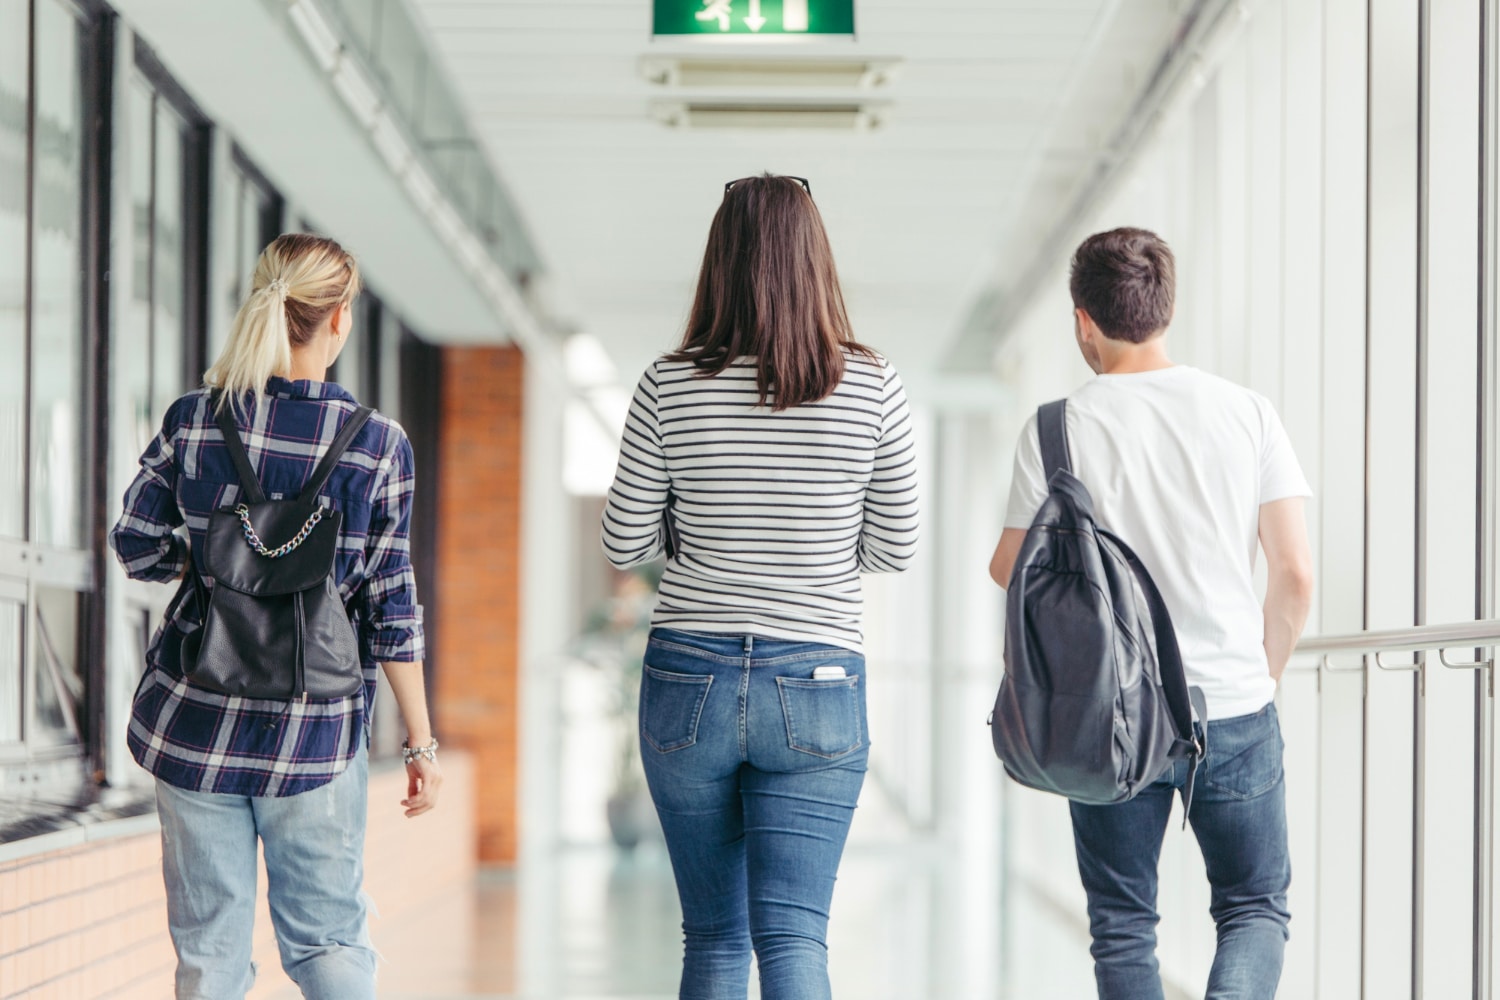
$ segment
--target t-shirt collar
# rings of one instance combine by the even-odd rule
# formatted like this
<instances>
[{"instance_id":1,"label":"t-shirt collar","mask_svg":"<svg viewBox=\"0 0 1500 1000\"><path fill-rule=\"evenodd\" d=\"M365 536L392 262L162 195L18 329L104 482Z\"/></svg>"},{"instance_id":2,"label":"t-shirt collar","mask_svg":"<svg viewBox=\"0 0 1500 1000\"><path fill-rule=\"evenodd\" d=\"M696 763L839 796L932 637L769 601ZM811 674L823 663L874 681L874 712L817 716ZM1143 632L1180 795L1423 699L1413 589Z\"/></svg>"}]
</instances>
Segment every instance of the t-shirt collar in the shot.
<instances>
[{"instance_id":1,"label":"t-shirt collar","mask_svg":"<svg viewBox=\"0 0 1500 1000\"><path fill-rule=\"evenodd\" d=\"M272 376L267 384L266 391L267 395L282 399L335 399L355 402L353 395L336 382L320 381L307 379L291 380L278 376Z\"/></svg>"},{"instance_id":2,"label":"t-shirt collar","mask_svg":"<svg viewBox=\"0 0 1500 1000\"><path fill-rule=\"evenodd\" d=\"M1096 379L1105 380L1123 380L1146 381L1175 377L1181 373L1191 370L1190 366L1178 363L1162 368L1139 372L1117 373L1101 373L1096 375Z\"/></svg>"}]
</instances>

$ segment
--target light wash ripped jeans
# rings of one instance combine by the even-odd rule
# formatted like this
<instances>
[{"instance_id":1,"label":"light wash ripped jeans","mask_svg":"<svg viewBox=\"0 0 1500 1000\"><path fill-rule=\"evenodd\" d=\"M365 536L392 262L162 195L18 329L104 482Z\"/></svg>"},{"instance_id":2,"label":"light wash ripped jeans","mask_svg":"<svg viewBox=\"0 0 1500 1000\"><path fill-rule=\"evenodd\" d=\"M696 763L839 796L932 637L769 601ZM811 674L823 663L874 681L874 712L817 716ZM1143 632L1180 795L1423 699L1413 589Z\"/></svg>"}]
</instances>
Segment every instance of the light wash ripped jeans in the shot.
<instances>
[{"instance_id":1,"label":"light wash ripped jeans","mask_svg":"<svg viewBox=\"0 0 1500 1000\"><path fill-rule=\"evenodd\" d=\"M253 984L252 939L257 876L257 839L264 845L269 903L283 968L308 1000L374 1000L377 955L369 943L362 886L364 837L367 813L367 752L362 748L341 776L313 790L289 797L251 797L187 791L160 781L156 784L170 933L177 953L176 1000L241 1000Z\"/></svg>"}]
</instances>

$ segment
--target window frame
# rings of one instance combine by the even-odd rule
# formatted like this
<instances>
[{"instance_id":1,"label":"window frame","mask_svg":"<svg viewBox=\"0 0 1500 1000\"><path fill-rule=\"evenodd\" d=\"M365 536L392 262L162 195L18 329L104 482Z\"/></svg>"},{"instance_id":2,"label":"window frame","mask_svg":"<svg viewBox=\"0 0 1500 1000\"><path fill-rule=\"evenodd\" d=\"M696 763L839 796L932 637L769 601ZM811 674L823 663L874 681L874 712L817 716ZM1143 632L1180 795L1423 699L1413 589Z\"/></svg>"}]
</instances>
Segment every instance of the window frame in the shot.
<instances>
[{"instance_id":1,"label":"window frame","mask_svg":"<svg viewBox=\"0 0 1500 1000\"><path fill-rule=\"evenodd\" d=\"M148 258L151 325L148 340L155 350L157 177L157 127L159 102L164 102L183 123L184 161L182 165L183 197L180 207L183 231L183 325L185 336L180 384L187 388L196 383L206 365L208 339L213 122L171 75L148 44L138 35L134 37L132 69L152 91L150 253ZM155 364L151 366L154 398Z\"/></svg>"},{"instance_id":2,"label":"window frame","mask_svg":"<svg viewBox=\"0 0 1500 1000\"><path fill-rule=\"evenodd\" d=\"M108 477L102 470L108 451L111 178L113 145L112 116L116 15L100 0L31 0L27 5L25 122L22 356L23 394L22 537L0 539L0 588L21 602L19 736L0 745L0 786L24 799L44 791L50 799L98 779L105 757L107 686L104 655L107 643L106 592ZM58 548L37 537L35 484L35 367L38 331L36 285L38 78L38 6L54 2L77 25L79 109L79 268L77 294L80 382L83 398L79 445L82 466L76 487L81 510L78 546ZM38 594L43 587L73 593L78 605L73 651L82 688L71 707L70 739L44 741L37 719L40 664Z\"/></svg>"}]
</instances>

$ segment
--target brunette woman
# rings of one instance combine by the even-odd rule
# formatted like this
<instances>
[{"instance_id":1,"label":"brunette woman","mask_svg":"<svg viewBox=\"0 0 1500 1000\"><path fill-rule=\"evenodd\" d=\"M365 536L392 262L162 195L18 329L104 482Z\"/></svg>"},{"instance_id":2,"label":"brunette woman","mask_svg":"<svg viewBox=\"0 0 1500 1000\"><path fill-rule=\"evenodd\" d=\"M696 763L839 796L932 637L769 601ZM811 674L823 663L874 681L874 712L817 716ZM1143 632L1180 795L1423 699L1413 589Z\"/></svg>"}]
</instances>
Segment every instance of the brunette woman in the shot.
<instances>
[{"instance_id":1,"label":"brunette woman","mask_svg":"<svg viewBox=\"0 0 1500 1000\"><path fill-rule=\"evenodd\" d=\"M744 1000L752 947L757 957L762 996L771 1000L828 999L826 929L836 873L866 769L868 747L859 573L904 570L916 551L917 507L913 430L901 381L889 362L853 339L829 244L806 180L767 175L729 183L711 229L688 327L680 348L647 369L634 397L603 522L603 544L609 560L621 569L669 553L646 655L640 702L640 743L648 781L665 832L684 914L685 957L680 990L682 1000Z\"/></svg>"}]
</instances>

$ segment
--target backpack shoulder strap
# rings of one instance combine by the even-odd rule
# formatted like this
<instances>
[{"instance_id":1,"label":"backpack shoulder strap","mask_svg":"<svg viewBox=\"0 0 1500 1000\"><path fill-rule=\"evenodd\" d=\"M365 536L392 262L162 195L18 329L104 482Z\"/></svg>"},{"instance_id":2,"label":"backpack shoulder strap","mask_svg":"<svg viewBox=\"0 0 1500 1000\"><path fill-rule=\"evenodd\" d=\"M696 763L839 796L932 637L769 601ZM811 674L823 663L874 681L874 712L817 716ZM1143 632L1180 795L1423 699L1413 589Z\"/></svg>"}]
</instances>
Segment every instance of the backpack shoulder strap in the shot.
<instances>
[{"instance_id":1,"label":"backpack shoulder strap","mask_svg":"<svg viewBox=\"0 0 1500 1000\"><path fill-rule=\"evenodd\" d=\"M223 394L221 390L216 390L210 394L209 406L214 410L215 421L221 432L240 481L241 489L249 503L256 504L265 502L266 497L252 463L249 458L234 420L233 407L220 405Z\"/></svg>"},{"instance_id":2,"label":"backpack shoulder strap","mask_svg":"<svg viewBox=\"0 0 1500 1000\"><path fill-rule=\"evenodd\" d=\"M298 497L299 502L312 503L326 484L343 455L374 412L371 407L360 407L350 417L341 428Z\"/></svg>"},{"instance_id":3,"label":"backpack shoulder strap","mask_svg":"<svg viewBox=\"0 0 1500 1000\"><path fill-rule=\"evenodd\" d=\"M1037 426L1046 480L1050 482L1054 474L1060 470L1071 472L1072 468L1066 433L1066 398L1040 406L1038 410Z\"/></svg>"},{"instance_id":4,"label":"backpack shoulder strap","mask_svg":"<svg viewBox=\"0 0 1500 1000\"><path fill-rule=\"evenodd\" d=\"M1132 550L1116 537L1110 537L1128 563L1151 613L1155 634L1155 646L1162 687L1177 734L1171 753L1171 757L1188 760L1188 776L1182 791L1184 806L1184 824L1192 803L1197 769L1207 752L1207 705L1201 689L1189 686L1176 635L1165 601L1146 568Z\"/></svg>"}]
</instances>

